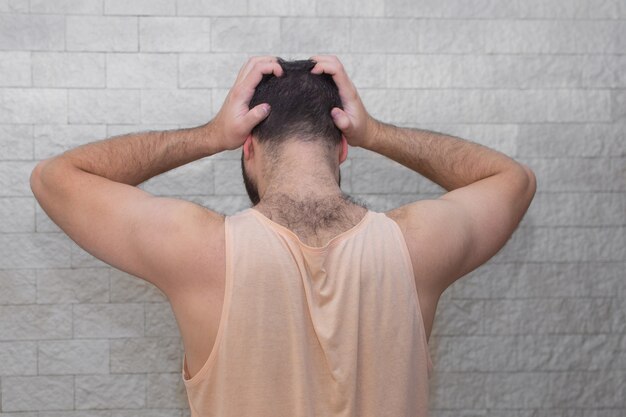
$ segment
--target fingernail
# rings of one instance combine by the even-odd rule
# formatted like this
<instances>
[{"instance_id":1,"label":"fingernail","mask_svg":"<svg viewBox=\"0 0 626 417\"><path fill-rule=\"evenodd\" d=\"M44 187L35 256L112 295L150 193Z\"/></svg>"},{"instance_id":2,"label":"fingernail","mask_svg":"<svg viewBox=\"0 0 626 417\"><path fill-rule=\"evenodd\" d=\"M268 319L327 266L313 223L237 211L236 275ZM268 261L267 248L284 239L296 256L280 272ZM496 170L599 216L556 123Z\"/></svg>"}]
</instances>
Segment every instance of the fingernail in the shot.
<instances>
[{"instance_id":1,"label":"fingernail","mask_svg":"<svg viewBox=\"0 0 626 417\"><path fill-rule=\"evenodd\" d=\"M267 104L263 106L263 110L267 115L270 111L270 106L271 105Z\"/></svg>"}]
</instances>

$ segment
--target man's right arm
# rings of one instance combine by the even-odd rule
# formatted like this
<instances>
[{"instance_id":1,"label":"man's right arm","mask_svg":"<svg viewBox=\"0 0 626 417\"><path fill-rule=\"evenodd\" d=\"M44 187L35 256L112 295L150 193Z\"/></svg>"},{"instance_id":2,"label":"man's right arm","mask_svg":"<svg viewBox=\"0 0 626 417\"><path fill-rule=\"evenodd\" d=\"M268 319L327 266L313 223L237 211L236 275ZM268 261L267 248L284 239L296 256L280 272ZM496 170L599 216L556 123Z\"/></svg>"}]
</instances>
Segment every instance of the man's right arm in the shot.
<instances>
[{"instance_id":1,"label":"man's right arm","mask_svg":"<svg viewBox=\"0 0 626 417\"><path fill-rule=\"evenodd\" d=\"M530 168L497 151L476 143L452 136L426 130L402 128L380 122L372 123L361 147L386 156L419 173L449 191L437 199L418 201L391 211L389 215L396 218L403 227L408 246L419 253L413 255L413 264L416 277L429 293L440 294L459 278L467 274L493 257L506 243L527 211L536 191L536 179Z\"/></svg>"},{"instance_id":2,"label":"man's right arm","mask_svg":"<svg viewBox=\"0 0 626 417\"><path fill-rule=\"evenodd\" d=\"M318 63L312 72L331 74L339 89L344 109L333 108L331 115L351 146L359 146L385 156L415 171L446 189L447 193L436 199L418 201L388 212L388 216L394 218L401 227L411 255L418 291L423 290L435 299L452 283L484 263L496 254L508 240L527 211L536 191L536 178L528 167L493 149L459 138L431 131L398 127L375 120L366 111L355 88L338 59L331 56L313 57Z\"/></svg>"}]
</instances>

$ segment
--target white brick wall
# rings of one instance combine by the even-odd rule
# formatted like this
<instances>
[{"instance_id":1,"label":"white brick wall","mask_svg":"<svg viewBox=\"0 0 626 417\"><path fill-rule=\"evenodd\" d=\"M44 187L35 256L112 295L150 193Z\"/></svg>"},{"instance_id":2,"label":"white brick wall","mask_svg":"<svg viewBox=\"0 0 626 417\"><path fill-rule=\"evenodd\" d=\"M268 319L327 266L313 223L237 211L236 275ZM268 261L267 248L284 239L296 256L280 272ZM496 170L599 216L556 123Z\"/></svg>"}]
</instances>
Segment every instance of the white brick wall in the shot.
<instances>
[{"instance_id":1,"label":"white brick wall","mask_svg":"<svg viewBox=\"0 0 626 417\"><path fill-rule=\"evenodd\" d=\"M10 417L70 417L190 416L180 375L182 346L175 320L165 296L153 286L106 265L79 248L46 215L32 195L28 180L36 162L84 143L132 131L175 128L206 122L217 112L246 57L264 52L293 59L320 53L335 53L342 59L370 112L385 121L447 132L495 148L534 168L539 188L529 212L506 246L490 261L453 285L440 300L431 339L435 376L431 383L431 415L437 417L480 416L484 417L623 416L626 412L626 99L626 1L617 0L229 0L0 0L0 415ZM139 185L151 193L184 198L231 215L249 203L240 177L239 152L229 151L183 166ZM398 164L363 149L351 149L342 171L342 188L379 211L443 193L440 187Z\"/></svg>"}]
</instances>

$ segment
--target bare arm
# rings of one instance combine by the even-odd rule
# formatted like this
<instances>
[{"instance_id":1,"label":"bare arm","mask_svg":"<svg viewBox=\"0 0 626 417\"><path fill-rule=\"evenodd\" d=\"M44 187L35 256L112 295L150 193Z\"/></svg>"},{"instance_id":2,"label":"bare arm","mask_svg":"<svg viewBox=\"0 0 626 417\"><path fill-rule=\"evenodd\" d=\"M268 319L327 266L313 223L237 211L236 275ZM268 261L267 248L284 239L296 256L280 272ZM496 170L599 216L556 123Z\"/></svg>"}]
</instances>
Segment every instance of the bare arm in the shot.
<instances>
[{"instance_id":1,"label":"bare arm","mask_svg":"<svg viewBox=\"0 0 626 417\"><path fill-rule=\"evenodd\" d=\"M220 253L219 247L223 234L223 216L195 203L186 200L155 196L135 186L154 176L201 158L229 149L236 149L247 140L253 127L268 114L262 103L250 110L248 105L256 86L264 74L275 72L282 73L282 69L273 57L256 57L249 60L242 68L220 111L211 122L195 128L158 132L135 133L82 145L39 163L31 173L30 182L34 196L47 214L69 237L88 253L110 265L154 284L168 296L185 291L194 292L203 285L219 259L214 258Z\"/></svg>"},{"instance_id":2,"label":"bare arm","mask_svg":"<svg viewBox=\"0 0 626 417\"><path fill-rule=\"evenodd\" d=\"M334 108L331 113L335 123L352 146L358 146L381 154L415 171L446 189L447 193L437 199L416 201L386 213L400 225L410 252L418 291L422 289L436 298L456 280L484 263L498 252L511 236L526 212L535 194L536 182L534 174L528 167L497 151L467 140L431 131L398 127L375 120L366 111L355 88L336 57L321 56L312 58L318 62L313 72L331 74L339 89L344 109Z\"/></svg>"}]
</instances>

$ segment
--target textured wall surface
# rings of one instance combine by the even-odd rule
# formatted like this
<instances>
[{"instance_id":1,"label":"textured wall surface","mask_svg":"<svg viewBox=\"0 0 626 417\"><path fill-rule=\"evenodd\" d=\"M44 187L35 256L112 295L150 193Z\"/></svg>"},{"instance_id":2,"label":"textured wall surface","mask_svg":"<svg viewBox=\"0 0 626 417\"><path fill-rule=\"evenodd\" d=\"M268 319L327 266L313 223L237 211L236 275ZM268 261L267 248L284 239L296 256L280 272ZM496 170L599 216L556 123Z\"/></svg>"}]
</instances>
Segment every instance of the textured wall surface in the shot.
<instances>
[{"instance_id":1,"label":"textured wall surface","mask_svg":"<svg viewBox=\"0 0 626 417\"><path fill-rule=\"evenodd\" d=\"M625 0L237 0L0 0L0 412L6 417L176 417L189 415L181 375L182 345L170 305L156 288L109 266L83 251L48 218L31 194L28 176L38 161L84 143L127 132L196 125L208 121L219 108L240 67L248 56L265 53L300 59L319 53L333 53L343 60L371 114L387 122L442 131L485 144L531 166L538 177L538 191L529 212L506 246L491 260L450 287L440 300L430 344L436 372L431 381L431 411L435 417L481 416L528 417L619 417L626 415L626 8ZM148 192L191 200L229 215L249 206L239 167L239 151L231 151L191 163L139 185ZM365 150L352 148L342 170L342 188L380 211L444 193L443 189L401 165Z\"/></svg>"}]
</instances>

